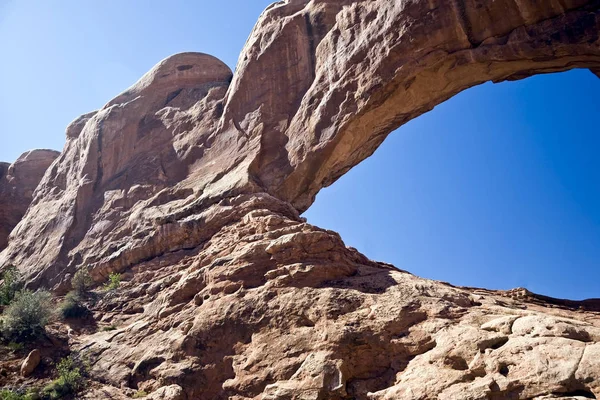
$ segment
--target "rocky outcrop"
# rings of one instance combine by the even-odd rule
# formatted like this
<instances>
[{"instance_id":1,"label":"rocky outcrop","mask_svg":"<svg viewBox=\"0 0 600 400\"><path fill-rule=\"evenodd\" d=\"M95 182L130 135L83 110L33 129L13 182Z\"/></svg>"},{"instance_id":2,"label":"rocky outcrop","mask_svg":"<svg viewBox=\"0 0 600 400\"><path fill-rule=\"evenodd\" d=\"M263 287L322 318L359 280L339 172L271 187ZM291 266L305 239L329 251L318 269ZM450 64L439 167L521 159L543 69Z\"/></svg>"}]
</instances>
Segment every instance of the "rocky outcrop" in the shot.
<instances>
[{"instance_id":1,"label":"rocky outcrop","mask_svg":"<svg viewBox=\"0 0 600 400\"><path fill-rule=\"evenodd\" d=\"M233 157L235 138L218 135L215 127L222 108L221 102L231 78L231 70L214 57L198 53L184 53L164 60L143 77L140 81L99 110L82 116L71 123L66 131L67 142L58 162L48 171L26 216L15 230L13 244L1 256L22 267L26 278L56 287L81 265L96 265L96 276L109 269L125 268L139 261L184 245L185 238L181 236L178 245L175 232L165 235L158 228L167 224L169 213L192 204L203 194L203 186L218 180L224 160ZM190 170L198 171L196 175L190 174Z\"/></svg>"},{"instance_id":2,"label":"rocky outcrop","mask_svg":"<svg viewBox=\"0 0 600 400\"><path fill-rule=\"evenodd\" d=\"M21 265L33 286L43 281L55 287L66 284L65 277L84 265L91 266L99 280L110 270L124 270L143 260L180 249L198 246L202 240L187 220L218 201L236 195L266 192L303 212L312 202L316 193L373 152L390 131L464 89L489 80L519 79L537 73L560 71L578 67L599 69L600 60L598 5L595 1L498 1L486 6L475 2L435 1L301 1L276 2L264 12L241 54L235 75L218 59L199 53L183 53L162 61L140 81L98 111L80 117L67 128L67 143L60 159L45 178L27 215L15 230L15 241L0 257L0 261Z\"/></svg>"},{"instance_id":3,"label":"rocky outcrop","mask_svg":"<svg viewBox=\"0 0 600 400\"><path fill-rule=\"evenodd\" d=\"M183 388L188 399L491 399L573 398L576 393L588 398L600 394L600 365L594 361L600 346L600 313L535 303L524 290L507 293L461 288L419 278L386 265L375 263L345 245L336 233L320 229L303 222L289 205L265 194L240 196L212 205L203 220L206 227L222 226L199 248L184 250L140 263L127 272L127 281L119 293L105 297L99 308L103 323L119 327L114 331L97 333L82 340L79 349L95 360L92 375L110 386L142 389L148 393L171 384Z\"/></svg>"},{"instance_id":4,"label":"rocky outcrop","mask_svg":"<svg viewBox=\"0 0 600 400\"><path fill-rule=\"evenodd\" d=\"M8 242L8 236L24 215L33 198L33 193L48 167L58 157L59 153L51 150L32 150L21 155L12 165L7 163L0 163L0 251L6 247Z\"/></svg>"},{"instance_id":5,"label":"rocky outcrop","mask_svg":"<svg viewBox=\"0 0 600 400\"><path fill-rule=\"evenodd\" d=\"M597 362L600 327L598 302L565 302L519 291L507 293L462 288L425 280L368 259L343 243L338 234L309 225L298 215L311 204L316 193L373 152L389 132L464 89L489 80L519 79L537 73L600 67L599 25L600 5L597 1L438 1L278 1L265 11L242 52L235 75L216 58L196 52L169 57L102 109L80 117L67 128L67 146L39 184L32 203L0 256L0 265L16 264L31 287L48 286L60 294L69 290L72 273L87 267L98 284L112 272L122 272L125 283L115 292L103 293L93 312L99 324L110 324L118 329L72 338L71 346L92 359L92 377L106 387L94 387L88 398L119 398L141 389L154 398L209 399L477 399L592 398L600 394L600 373Z\"/></svg>"}]
</instances>

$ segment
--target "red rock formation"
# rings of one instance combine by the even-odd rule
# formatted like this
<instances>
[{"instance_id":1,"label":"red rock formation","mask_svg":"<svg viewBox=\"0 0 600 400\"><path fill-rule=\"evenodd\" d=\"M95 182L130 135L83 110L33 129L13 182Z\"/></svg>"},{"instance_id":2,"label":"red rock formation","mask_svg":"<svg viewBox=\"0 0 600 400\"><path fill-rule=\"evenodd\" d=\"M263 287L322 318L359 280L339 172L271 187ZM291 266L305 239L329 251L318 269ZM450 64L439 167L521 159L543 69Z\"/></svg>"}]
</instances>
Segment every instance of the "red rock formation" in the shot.
<instances>
[{"instance_id":1,"label":"red rock formation","mask_svg":"<svg viewBox=\"0 0 600 400\"><path fill-rule=\"evenodd\" d=\"M214 57L190 52L165 59L133 86L98 111L81 117L68 126L66 148L44 177L24 218L15 229L0 262L17 264L32 287L47 285L60 293L68 290L71 275L79 268L88 267L98 284L111 272L122 272L125 282L117 292L105 294L93 312L100 323L116 325L118 330L73 338L72 346L93 359L92 377L106 386L88 394L88 398L119 398L140 388L158 399L515 399L592 397L600 395L600 321L593 303L566 302L540 297L462 288L422 279L368 259L345 245L337 234L306 224L298 214L311 204L316 193L373 152L389 132L464 89L489 80L498 81L575 68L600 69L600 3L586 0L406 1L368 1L292 0L275 3L264 12L244 49L235 74Z\"/></svg>"},{"instance_id":2,"label":"red rock formation","mask_svg":"<svg viewBox=\"0 0 600 400\"><path fill-rule=\"evenodd\" d=\"M380 1L285 1L274 4L263 14L244 49L229 94L224 118L235 122L246 132L262 136L262 149L253 173L270 192L291 203L299 210L307 210L320 188L331 184L353 166L372 154L391 131L465 89L485 82L521 79L539 73L554 72L577 68L599 69L600 64L598 2L582 0L570 1L497 0L490 2L471 0L426 1L422 0Z\"/></svg>"},{"instance_id":3,"label":"red rock formation","mask_svg":"<svg viewBox=\"0 0 600 400\"><path fill-rule=\"evenodd\" d=\"M47 150L32 150L21 155L12 165L7 163L0 163L0 251L6 247L8 242L8 237L13 228L17 225L25 213L32 200L34 191L50 164L58 157L59 153L55 151Z\"/></svg>"}]
</instances>

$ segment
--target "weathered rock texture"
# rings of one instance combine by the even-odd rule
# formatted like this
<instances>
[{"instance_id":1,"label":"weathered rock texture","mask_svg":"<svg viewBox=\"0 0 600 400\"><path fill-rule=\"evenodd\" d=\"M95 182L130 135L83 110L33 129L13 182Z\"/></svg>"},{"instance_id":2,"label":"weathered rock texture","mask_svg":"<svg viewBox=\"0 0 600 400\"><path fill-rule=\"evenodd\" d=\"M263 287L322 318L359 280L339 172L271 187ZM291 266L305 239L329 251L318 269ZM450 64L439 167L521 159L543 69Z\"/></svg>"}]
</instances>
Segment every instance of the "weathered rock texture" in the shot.
<instances>
[{"instance_id":1,"label":"weathered rock texture","mask_svg":"<svg viewBox=\"0 0 600 400\"><path fill-rule=\"evenodd\" d=\"M12 165L7 163L0 163L0 251L7 246L9 234L22 218L33 198L34 191L50 164L58 157L59 153L51 150L33 150L25 153L18 158Z\"/></svg>"},{"instance_id":2,"label":"weathered rock texture","mask_svg":"<svg viewBox=\"0 0 600 400\"><path fill-rule=\"evenodd\" d=\"M575 68L600 69L600 2L580 0L494 1L291 0L278 2L265 10L242 52L235 75L218 59L199 53L180 54L164 60L139 81L100 110L80 117L67 128L67 143L60 157L46 173L24 218L15 229L0 262L18 264L30 287L49 286L61 294L68 290L71 274L87 267L99 284L112 272L122 272L126 282L117 292L106 294L94 310L99 323L115 325L118 330L74 337L72 346L93 359L93 378L107 386L88 393L88 398L117 398L141 388L157 399L471 399L593 398L600 395L600 326L598 302L564 302L519 291L504 293L454 287L422 279L369 260L344 244L337 234L306 224L299 215L312 203L317 192L374 152L389 132L466 88L490 80L498 81Z\"/></svg>"},{"instance_id":3,"label":"weathered rock texture","mask_svg":"<svg viewBox=\"0 0 600 400\"><path fill-rule=\"evenodd\" d=\"M39 365L41 361L41 354L39 350L35 349L36 350L31 351L23 362L21 366L20 371L21 375L25 377L30 376Z\"/></svg>"},{"instance_id":4,"label":"weathered rock texture","mask_svg":"<svg viewBox=\"0 0 600 400\"><path fill-rule=\"evenodd\" d=\"M220 227L200 248L184 250L137 264L127 272L128 281L120 294L105 298L99 306L102 322L120 327L115 331L88 336L77 345L96 361L92 374L102 382L117 387L123 385L148 392L169 385L179 385L191 399L530 399L552 394L559 398L579 394L589 397L600 394L600 365L597 361L600 349L600 314L538 305L526 292L502 293L458 288L412 276L388 266L371 262L355 250L345 247L338 235L301 222L293 208L267 195L244 195L212 205L201 219L209 230Z\"/></svg>"}]
</instances>

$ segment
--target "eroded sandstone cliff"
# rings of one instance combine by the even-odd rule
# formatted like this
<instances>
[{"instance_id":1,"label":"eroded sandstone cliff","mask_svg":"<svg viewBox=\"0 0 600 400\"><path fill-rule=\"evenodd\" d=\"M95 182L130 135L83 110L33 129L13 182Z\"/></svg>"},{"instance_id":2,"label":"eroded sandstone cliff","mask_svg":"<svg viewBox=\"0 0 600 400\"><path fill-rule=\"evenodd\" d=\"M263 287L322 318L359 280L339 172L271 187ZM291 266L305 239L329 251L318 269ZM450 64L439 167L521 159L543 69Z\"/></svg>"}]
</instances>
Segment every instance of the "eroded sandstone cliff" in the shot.
<instances>
[{"instance_id":1,"label":"eroded sandstone cliff","mask_svg":"<svg viewBox=\"0 0 600 400\"><path fill-rule=\"evenodd\" d=\"M65 294L77 269L89 268L98 285L112 272L121 272L126 281L117 292L104 295L93 311L98 323L116 325L116 331L71 335L69 345L92 359L92 375L97 384L87 398L123 398L141 388L157 399L470 399L594 398L600 394L600 326L598 302L564 302L519 291L508 293L462 288L425 280L369 259L345 245L337 234L307 224L299 214L311 204L317 192L372 153L389 132L464 89L489 80L520 79L534 74L578 68L600 69L600 2L580 0L342 1L292 0L275 3L262 14L241 55L235 75L216 58L200 53L183 53L166 59L102 109L80 117L67 128L67 145L39 184L31 204L0 256L0 265L17 264L31 288L46 286Z\"/></svg>"},{"instance_id":2,"label":"eroded sandstone cliff","mask_svg":"<svg viewBox=\"0 0 600 400\"><path fill-rule=\"evenodd\" d=\"M48 150L32 150L23 154L12 164L4 163L0 163L0 251L6 247L8 242L8 236L15 226L20 222L32 200L34 191L38 185L49 166L58 157L59 152Z\"/></svg>"}]
</instances>

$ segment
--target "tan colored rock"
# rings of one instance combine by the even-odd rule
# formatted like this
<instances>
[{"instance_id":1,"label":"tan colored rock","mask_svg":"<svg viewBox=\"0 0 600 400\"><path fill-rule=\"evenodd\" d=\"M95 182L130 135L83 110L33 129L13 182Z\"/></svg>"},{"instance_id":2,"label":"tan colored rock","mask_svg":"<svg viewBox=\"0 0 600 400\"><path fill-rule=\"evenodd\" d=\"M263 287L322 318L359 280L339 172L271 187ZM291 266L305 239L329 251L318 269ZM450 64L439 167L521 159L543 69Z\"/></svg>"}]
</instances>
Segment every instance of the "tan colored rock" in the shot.
<instances>
[{"instance_id":1,"label":"tan colored rock","mask_svg":"<svg viewBox=\"0 0 600 400\"><path fill-rule=\"evenodd\" d=\"M243 195L211 206L211 219L222 220L217 215L235 210L235 216L203 245L202 250L180 251L138 264L116 298L105 299L96 312L111 316L122 330L89 336L81 346L95 362L92 375L117 387L128 384L144 386L149 382L168 382L180 385L189 398L232 399L448 399L531 398L572 393L598 394L594 352L600 319L596 313L541 306L526 299L506 297L506 293L479 290L477 302L473 300L473 291L419 278L371 261L344 245L337 235L305 223L292 211L270 196ZM291 234L304 238L319 237L320 248L311 240L288 241ZM134 314L122 313L122 304L142 310Z\"/></svg>"},{"instance_id":2,"label":"tan colored rock","mask_svg":"<svg viewBox=\"0 0 600 400\"><path fill-rule=\"evenodd\" d=\"M41 362L41 354L39 350L36 349L31 351L21 365L20 372L23 377L27 377L31 375Z\"/></svg>"},{"instance_id":3,"label":"tan colored rock","mask_svg":"<svg viewBox=\"0 0 600 400\"><path fill-rule=\"evenodd\" d=\"M58 152L50 150L32 150L23 154L12 164L4 163L0 163L0 252L7 246L9 234L22 218L31 202L33 198L34 191L48 168L59 155Z\"/></svg>"},{"instance_id":4,"label":"tan colored rock","mask_svg":"<svg viewBox=\"0 0 600 400\"><path fill-rule=\"evenodd\" d=\"M185 400L185 395L182 388L177 385L169 385L171 386L162 387L148 396L147 397L148 400Z\"/></svg>"},{"instance_id":5,"label":"tan colored rock","mask_svg":"<svg viewBox=\"0 0 600 400\"><path fill-rule=\"evenodd\" d=\"M98 387L91 388L85 392L82 396L83 399L88 400L127 400L131 399L131 395L127 395L117 388L106 385L102 385ZM135 393L133 390L130 392Z\"/></svg>"},{"instance_id":6,"label":"tan colored rock","mask_svg":"<svg viewBox=\"0 0 600 400\"><path fill-rule=\"evenodd\" d=\"M338 234L310 225L298 214L311 204L316 194L374 151L388 133L464 89L489 80L500 81L579 67L599 70L599 4L593 1L499 0L492 2L424 0L321 1L285 0L266 9L243 50L235 76L221 61L202 53L184 53L167 58L102 109L80 117L68 127L66 148L41 181L31 206L13 232L8 246L0 255L0 264L15 263L31 285L67 290L71 274L86 266L99 284L112 272L123 273L120 288L100 297L93 310L97 320L119 327L114 331L80 335L75 349L90 359L94 386L86 398L120 398L142 388L166 399L476 399L591 398L600 396L596 363L600 324L598 300L575 302L539 296L523 289L505 292L468 289L423 279L369 259L345 244Z\"/></svg>"},{"instance_id":7,"label":"tan colored rock","mask_svg":"<svg viewBox=\"0 0 600 400\"><path fill-rule=\"evenodd\" d=\"M514 322L520 317L517 315L513 316L507 316L495 318L488 322L481 325L481 329L489 331L494 331L502 333L507 334L507 335L512 333L512 329Z\"/></svg>"}]
</instances>

